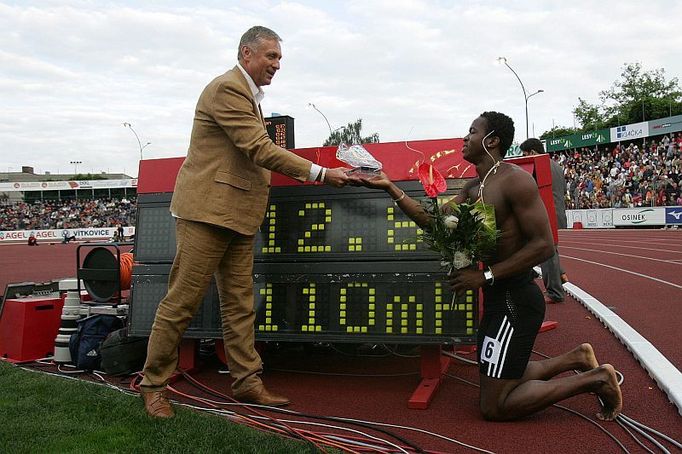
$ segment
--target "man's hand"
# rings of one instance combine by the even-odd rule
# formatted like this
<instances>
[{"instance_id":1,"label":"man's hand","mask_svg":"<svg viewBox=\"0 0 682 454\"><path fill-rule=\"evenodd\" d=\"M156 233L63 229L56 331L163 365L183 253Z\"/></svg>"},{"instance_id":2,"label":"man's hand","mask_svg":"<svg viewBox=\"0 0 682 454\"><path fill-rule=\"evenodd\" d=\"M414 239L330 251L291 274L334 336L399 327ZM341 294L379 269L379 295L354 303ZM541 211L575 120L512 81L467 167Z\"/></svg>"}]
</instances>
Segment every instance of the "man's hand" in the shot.
<instances>
[{"instance_id":1,"label":"man's hand","mask_svg":"<svg viewBox=\"0 0 682 454\"><path fill-rule=\"evenodd\" d=\"M323 183L332 186L340 188L346 186L349 182L349 177L346 173L349 169L342 167L332 168L327 169Z\"/></svg>"},{"instance_id":2,"label":"man's hand","mask_svg":"<svg viewBox=\"0 0 682 454\"><path fill-rule=\"evenodd\" d=\"M449 278L449 282L452 290L457 294L462 294L466 292L466 290L476 290L485 285L486 281L482 271L477 269L466 268L459 270L453 270Z\"/></svg>"}]
</instances>

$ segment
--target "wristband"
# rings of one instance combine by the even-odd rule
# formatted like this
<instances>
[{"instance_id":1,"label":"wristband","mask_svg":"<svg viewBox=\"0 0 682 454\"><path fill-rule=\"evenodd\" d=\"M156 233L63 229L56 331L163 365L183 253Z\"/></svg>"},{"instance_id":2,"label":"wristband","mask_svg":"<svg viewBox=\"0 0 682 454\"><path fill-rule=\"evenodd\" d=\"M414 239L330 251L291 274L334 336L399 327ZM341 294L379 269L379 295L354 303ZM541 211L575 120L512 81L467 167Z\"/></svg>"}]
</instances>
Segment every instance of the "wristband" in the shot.
<instances>
[{"instance_id":1,"label":"wristband","mask_svg":"<svg viewBox=\"0 0 682 454\"><path fill-rule=\"evenodd\" d=\"M495 278L493 273L490 267L488 267L484 272L484 276L486 283L487 284L491 286L494 284Z\"/></svg>"},{"instance_id":2,"label":"wristband","mask_svg":"<svg viewBox=\"0 0 682 454\"><path fill-rule=\"evenodd\" d=\"M325 182L325 179L327 170L328 169L323 167L321 171L321 177L320 182L323 183Z\"/></svg>"},{"instance_id":3,"label":"wristband","mask_svg":"<svg viewBox=\"0 0 682 454\"><path fill-rule=\"evenodd\" d=\"M392 199L394 203L394 204L398 205L399 202L403 200L406 196L406 194L403 189L402 191L401 189L402 193L397 199Z\"/></svg>"}]
</instances>

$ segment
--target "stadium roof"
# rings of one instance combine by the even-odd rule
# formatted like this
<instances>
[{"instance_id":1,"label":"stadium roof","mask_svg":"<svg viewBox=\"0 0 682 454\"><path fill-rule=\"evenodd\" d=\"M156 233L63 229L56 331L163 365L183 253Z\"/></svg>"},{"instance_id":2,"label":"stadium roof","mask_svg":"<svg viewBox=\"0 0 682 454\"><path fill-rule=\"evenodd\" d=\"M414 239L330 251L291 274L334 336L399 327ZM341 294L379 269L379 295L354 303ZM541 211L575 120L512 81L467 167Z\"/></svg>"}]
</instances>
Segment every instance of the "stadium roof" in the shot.
<instances>
[{"instance_id":1,"label":"stadium roof","mask_svg":"<svg viewBox=\"0 0 682 454\"><path fill-rule=\"evenodd\" d=\"M22 182L45 181L63 181L74 180L74 173L62 173L58 174L52 173L38 174L34 173L32 167L23 167L21 172L0 172L0 182ZM102 172L98 174L89 174L91 175L99 179L130 179L134 177L121 173L110 173ZM81 176L88 174L78 174Z\"/></svg>"}]
</instances>

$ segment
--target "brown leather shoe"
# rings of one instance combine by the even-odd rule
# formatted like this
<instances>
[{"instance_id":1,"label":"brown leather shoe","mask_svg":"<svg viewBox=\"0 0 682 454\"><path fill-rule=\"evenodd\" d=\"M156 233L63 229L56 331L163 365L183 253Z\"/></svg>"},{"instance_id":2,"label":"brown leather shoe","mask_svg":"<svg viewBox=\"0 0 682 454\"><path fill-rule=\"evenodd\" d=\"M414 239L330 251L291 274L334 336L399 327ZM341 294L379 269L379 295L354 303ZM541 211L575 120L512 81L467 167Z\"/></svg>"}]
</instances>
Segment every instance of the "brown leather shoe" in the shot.
<instances>
[{"instance_id":1,"label":"brown leather shoe","mask_svg":"<svg viewBox=\"0 0 682 454\"><path fill-rule=\"evenodd\" d=\"M257 386L245 392L233 395L235 399L241 402L270 406L287 406L291 401L286 397L270 393L263 385Z\"/></svg>"},{"instance_id":2,"label":"brown leather shoe","mask_svg":"<svg viewBox=\"0 0 682 454\"><path fill-rule=\"evenodd\" d=\"M174 416L174 412L169 401L164 392L160 391L161 392L141 392L144 403L146 413L151 417L158 418L170 418Z\"/></svg>"}]
</instances>

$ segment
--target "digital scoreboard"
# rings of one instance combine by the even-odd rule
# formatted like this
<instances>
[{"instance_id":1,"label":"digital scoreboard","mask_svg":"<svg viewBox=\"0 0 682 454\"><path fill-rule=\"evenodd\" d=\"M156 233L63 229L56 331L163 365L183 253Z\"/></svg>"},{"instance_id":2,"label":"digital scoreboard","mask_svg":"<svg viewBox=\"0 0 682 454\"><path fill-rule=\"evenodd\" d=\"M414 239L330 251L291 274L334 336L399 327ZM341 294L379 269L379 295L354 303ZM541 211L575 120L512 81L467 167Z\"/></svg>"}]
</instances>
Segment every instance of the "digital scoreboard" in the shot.
<instances>
[{"instance_id":1,"label":"digital scoreboard","mask_svg":"<svg viewBox=\"0 0 682 454\"><path fill-rule=\"evenodd\" d=\"M257 339L262 340L414 343L473 343L478 323L477 299L473 292L454 300L437 254L428 250L418 237L421 231L391 200L385 192L360 188L337 189L318 185L272 187L267 213L256 239L254 275ZM132 335L148 336L158 303L166 293L168 275L175 251L174 220L168 211L171 193L143 194L138 197L138 218L133 276L130 329ZM221 337L219 302L216 288L213 282L199 312L192 321L185 337ZM404 182L399 184L409 195L424 198L423 187L417 182ZM449 180L452 185L462 185L464 180ZM453 186L444 198L450 198L456 190Z\"/></svg>"},{"instance_id":2,"label":"digital scoreboard","mask_svg":"<svg viewBox=\"0 0 682 454\"><path fill-rule=\"evenodd\" d=\"M475 343L479 312L477 295L471 294L453 299L437 254L430 251L419 240L419 228L397 208L383 191L349 187L337 189L319 185L302 184L273 172L271 194L265 219L256 238L254 273L257 340L412 343L416 344ZM138 189L138 209L129 326L130 335L143 336L149 335L157 306L166 293L169 272L175 252L175 222L168 211L175 179L184 158L141 160ZM367 148L384 166L385 171L411 197L424 198L424 189L415 180L418 161L415 156L416 149L446 177L449 187L443 199L453 196L475 172L456 150L461 148L461 139L442 139L407 143L368 144ZM213 282L184 337L191 338L221 338L221 327L217 289ZM556 232L549 157L545 154L509 160L534 175L556 239ZM327 168L343 165L335 159L335 147L293 150L299 155Z\"/></svg>"},{"instance_id":3,"label":"digital scoreboard","mask_svg":"<svg viewBox=\"0 0 682 454\"><path fill-rule=\"evenodd\" d=\"M283 116L277 116L269 117L264 119L267 132L271 140L277 145L283 148L290 149L295 148L294 129L294 118L285 115Z\"/></svg>"}]
</instances>

